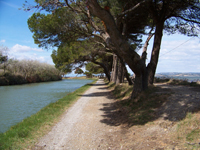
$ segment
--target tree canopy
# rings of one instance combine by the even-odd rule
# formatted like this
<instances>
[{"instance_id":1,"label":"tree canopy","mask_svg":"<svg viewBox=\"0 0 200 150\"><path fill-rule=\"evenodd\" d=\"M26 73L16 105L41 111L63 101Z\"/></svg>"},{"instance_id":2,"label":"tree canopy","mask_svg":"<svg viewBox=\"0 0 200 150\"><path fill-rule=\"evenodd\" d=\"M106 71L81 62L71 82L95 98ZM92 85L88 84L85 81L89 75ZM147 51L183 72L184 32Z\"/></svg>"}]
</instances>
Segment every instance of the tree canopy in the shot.
<instances>
[{"instance_id":1,"label":"tree canopy","mask_svg":"<svg viewBox=\"0 0 200 150\"><path fill-rule=\"evenodd\" d=\"M98 65L96 65L93 63L89 63L87 64L86 65L86 70L92 73L93 74L97 74L104 73L103 68Z\"/></svg>"},{"instance_id":2,"label":"tree canopy","mask_svg":"<svg viewBox=\"0 0 200 150\"><path fill-rule=\"evenodd\" d=\"M83 74L85 72L80 68L76 68L75 73L75 75L76 73L78 77L79 74Z\"/></svg>"},{"instance_id":3,"label":"tree canopy","mask_svg":"<svg viewBox=\"0 0 200 150\"><path fill-rule=\"evenodd\" d=\"M135 74L135 81L133 93L137 93L147 88L148 84L152 84L158 61L163 32L164 31L170 34L178 32L190 36L197 36L200 28L200 6L199 1L195 0L103 0L99 1L95 0L59 0L55 1L47 0L35 0L38 4L35 6L26 6L26 10L30 10L32 8L36 8L39 10L45 10L48 14L43 14L40 12L34 14L29 18L28 23L30 29L34 34L33 36L35 43L42 47L48 48L54 46L58 47L57 51L53 51L52 57L57 67L65 68L65 65L70 70L73 64L88 61L99 63L99 60L102 60L102 55L115 54L121 59L121 62L125 62ZM151 54L150 64L145 64L147 49L144 49L141 57L137 52L136 49L141 47L141 39L143 35L149 35L151 38L154 34L154 42Z\"/></svg>"}]
</instances>

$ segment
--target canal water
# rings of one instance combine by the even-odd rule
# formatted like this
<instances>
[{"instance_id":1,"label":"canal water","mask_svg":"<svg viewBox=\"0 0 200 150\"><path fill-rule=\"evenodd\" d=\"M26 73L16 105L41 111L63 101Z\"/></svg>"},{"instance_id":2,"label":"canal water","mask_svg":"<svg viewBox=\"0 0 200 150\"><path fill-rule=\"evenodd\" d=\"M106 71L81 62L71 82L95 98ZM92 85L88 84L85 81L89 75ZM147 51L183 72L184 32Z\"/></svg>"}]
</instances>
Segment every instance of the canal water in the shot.
<instances>
[{"instance_id":1,"label":"canal water","mask_svg":"<svg viewBox=\"0 0 200 150\"><path fill-rule=\"evenodd\" d=\"M20 85L8 86L0 86L0 133L2 133L9 129L10 127L14 125L33 114L37 113L40 109L44 107L50 103L55 102L69 93L74 91L84 85L88 83L92 82L92 80L81 80L67 79L63 79L65 80L50 82L36 83Z\"/></svg>"}]
</instances>

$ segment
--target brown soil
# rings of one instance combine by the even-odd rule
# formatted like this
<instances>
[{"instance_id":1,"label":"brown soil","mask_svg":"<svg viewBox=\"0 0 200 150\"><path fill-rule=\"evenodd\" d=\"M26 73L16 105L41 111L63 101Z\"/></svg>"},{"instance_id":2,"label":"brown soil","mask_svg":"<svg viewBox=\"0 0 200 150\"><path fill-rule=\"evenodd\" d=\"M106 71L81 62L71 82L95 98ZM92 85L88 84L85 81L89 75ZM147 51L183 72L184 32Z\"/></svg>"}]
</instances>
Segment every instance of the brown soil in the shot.
<instances>
[{"instance_id":1,"label":"brown soil","mask_svg":"<svg viewBox=\"0 0 200 150\"><path fill-rule=\"evenodd\" d=\"M197 88L182 86L175 86L163 84L155 84L159 87L159 91L155 94L171 94L166 101L162 103L162 106L156 109L156 114L154 119L143 124L130 124L126 117L125 111L119 109L114 98L111 93L111 92L104 83L103 80L99 80L96 85L92 86L82 97L80 100L65 113L59 123L55 125L50 133L40 139L33 149L61 149L65 150L70 149L79 149L84 150L93 149L110 149L114 150L123 149L147 150L176 149L185 149L182 143L177 142L173 136L173 134L176 130L177 122L185 118L188 111L189 112L197 112L200 107L200 90Z\"/></svg>"}]
</instances>

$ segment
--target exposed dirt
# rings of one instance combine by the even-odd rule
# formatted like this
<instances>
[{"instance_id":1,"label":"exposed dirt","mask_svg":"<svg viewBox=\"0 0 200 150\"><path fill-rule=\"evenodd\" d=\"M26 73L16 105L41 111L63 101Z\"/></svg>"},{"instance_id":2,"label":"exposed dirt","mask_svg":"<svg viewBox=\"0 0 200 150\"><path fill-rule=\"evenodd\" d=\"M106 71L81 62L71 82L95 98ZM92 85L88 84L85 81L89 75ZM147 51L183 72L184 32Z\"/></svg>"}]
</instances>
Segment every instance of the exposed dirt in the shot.
<instances>
[{"instance_id":1,"label":"exposed dirt","mask_svg":"<svg viewBox=\"0 0 200 150\"><path fill-rule=\"evenodd\" d=\"M33 149L42 149L55 150L59 149L68 150L79 149L84 150L93 149L114 149L112 150L123 149L147 150L156 149L154 150L168 149L184 149L180 143L176 142L172 136L172 133L175 132L177 122L185 117L188 112L197 112L200 108L200 92L199 88L195 88L182 86L174 86L162 84L155 84L161 88L157 93L158 94L170 93L172 95L163 103L161 107L156 110L156 115L155 119L143 125L140 124L128 125L127 120L123 118L123 112L114 105L116 101L102 80L99 80L96 85L92 86L63 116L59 123L54 126L52 130L45 136L40 139Z\"/></svg>"}]
</instances>

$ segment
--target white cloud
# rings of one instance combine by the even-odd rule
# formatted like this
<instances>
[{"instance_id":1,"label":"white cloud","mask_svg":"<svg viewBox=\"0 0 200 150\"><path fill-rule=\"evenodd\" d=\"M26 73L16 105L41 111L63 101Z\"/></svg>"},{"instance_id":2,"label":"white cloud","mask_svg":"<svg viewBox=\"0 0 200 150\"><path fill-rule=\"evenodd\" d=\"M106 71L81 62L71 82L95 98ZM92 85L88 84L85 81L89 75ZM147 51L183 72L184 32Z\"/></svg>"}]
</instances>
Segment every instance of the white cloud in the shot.
<instances>
[{"instance_id":1,"label":"white cloud","mask_svg":"<svg viewBox=\"0 0 200 150\"><path fill-rule=\"evenodd\" d=\"M164 35L162 41L157 69L157 73L162 72L200 72L200 39L195 37L196 38L193 38L185 36L178 35L174 34L176 35L168 36ZM151 55L151 51L153 46L153 38L152 38L149 44L147 54L147 64L149 63ZM138 51L141 55L142 51L142 50ZM144 37L144 41L146 40Z\"/></svg>"},{"instance_id":2,"label":"white cloud","mask_svg":"<svg viewBox=\"0 0 200 150\"><path fill-rule=\"evenodd\" d=\"M199 39L195 38L192 38L188 40L173 40L175 41L166 40L162 42L159 60L157 71L158 72L200 72L200 66L199 68L200 60L200 46Z\"/></svg>"},{"instance_id":3,"label":"white cloud","mask_svg":"<svg viewBox=\"0 0 200 150\"><path fill-rule=\"evenodd\" d=\"M0 41L0 43L5 43L7 41L5 40L4 39Z\"/></svg>"},{"instance_id":4,"label":"white cloud","mask_svg":"<svg viewBox=\"0 0 200 150\"><path fill-rule=\"evenodd\" d=\"M196 39L194 40L189 41L186 43L184 43L185 41L167 41L162 42L162 44L160 56L161 59L175 59L173 58L180 59L184 59L193 58L197 56L200 56L200 44L198 40Z\"/></svg>"},{"instance_id":5,"label":"white cloud","mask_svg":"<svg viewBox=\"0 0 200 150\"><path fill-rule=\"evenodd\" d=\"M9 53L9 58L11 58L19 60L37 60L41 62L45 62L51 64L53 64L52 60L50 56L46 56L43 54L29 53Z\"/></svg>"},{"instance_id":6,"label":"white cloud","mask_svg":"<svg viewBox=\"0 0 200 150\"><path fill-rule=\"evenodd\" d=\"M28 46L16 44L16 45L13 46L13 47L9 50L13 52L17 52L24 53L22 52L36 51L41 52L44 50L36 48L32 48Z\"/></svg>"},{"instance_id":7,"label":"white cloud","mask_svg":"<svg viewBox=\"0 0 200 150\"><path fill-rule=\"evenodd\" d=\"M51 64L53 64L52 60L50 54L51 56L51 52L50 51L48 52L44 50L37 48L33 48L29 46L16 44L17 45L15 45L9 49L8 53L8 57L11 58L19 60L37 60L41 62L45 62Z\"/></svg>"}]
</instances>

